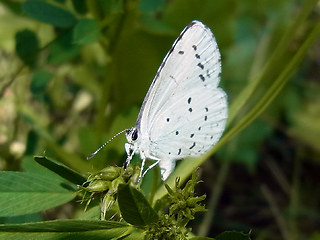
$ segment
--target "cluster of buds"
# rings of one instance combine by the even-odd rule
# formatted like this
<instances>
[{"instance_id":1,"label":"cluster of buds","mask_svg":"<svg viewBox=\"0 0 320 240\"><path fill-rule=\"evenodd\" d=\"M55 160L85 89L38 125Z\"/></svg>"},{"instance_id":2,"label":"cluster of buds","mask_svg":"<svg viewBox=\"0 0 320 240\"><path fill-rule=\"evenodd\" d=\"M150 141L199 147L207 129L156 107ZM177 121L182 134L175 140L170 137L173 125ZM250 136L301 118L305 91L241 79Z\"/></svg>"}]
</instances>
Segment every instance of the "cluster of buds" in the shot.
<instances>
[{"instance_id":1,"label":"cluster of buds","mask_svg":"<svg viewBox=\"0 0 320 240\"><path fill-rule=\"evenodd\" d=\"M87 199L86 209L91 201L97 197L99 197L102 199L101 210L101 219L105 221L106 214L110 209L116 201L117 197L117 192L119 184L130 184L131 186L138 187L137 183L138 181L140 171L140 167L137 165L130 164L125 171L122 167L118 167L110 166L103 169L96 173L90 175L85 183L81 186L78 187L85 192L83 200L88 192L90 195Z\"/></svg>"},{"instance_id":2,"label":"cluster of buds","mask_svg":"<svg viewBox=\"0 0 320 240\"><path fill-rule=\"evenodd\" d=\"M146 239L178 240L188 240L186 226L189 221L194 219L195 214L198 212L202 212L206 211L205 207L198 202L205 200L206 195L199 196L195 196L195 191L194 193L195 186L198 182L197 179L196 172L194 172L191 179L187 182L184 188L182 188L180 182L179 178L176 179L175 186L174 190L170 188L166 183L165 186L167 188L168 194L169 213L167 214L159 213L159 221L156 223L148 226L145 231Z\"/></svg>"},{"instance_id":3,"label":"cluster of buds","mask_svg":"<svg viewBox=\"0 0 320 240\"><path fill-rule=\"evenodd\" d=\"M184 188L181 188L180 181L178 177L175 183L175 188L174 192L166 183L165 186L167 189L169 197L171 203L169 209L169 216L174 217L178 224L182 226L186 226L189 221L194 219L194 215L198 212L202 212L206 211L205 207L198 203L205 199L206 195L199 196L195 196L194 190L197 183L198 183L196 175L196 172L194 172L191 179L187 182Z\"/></svg>"}]
</instances>

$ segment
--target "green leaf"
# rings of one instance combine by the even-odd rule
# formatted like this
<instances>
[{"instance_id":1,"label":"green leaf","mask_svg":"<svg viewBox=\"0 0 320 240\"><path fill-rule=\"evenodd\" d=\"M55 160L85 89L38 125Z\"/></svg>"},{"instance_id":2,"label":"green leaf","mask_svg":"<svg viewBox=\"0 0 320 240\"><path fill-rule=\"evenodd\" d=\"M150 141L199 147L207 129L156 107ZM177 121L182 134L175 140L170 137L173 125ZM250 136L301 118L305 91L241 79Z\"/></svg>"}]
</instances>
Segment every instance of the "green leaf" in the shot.
<instances>
[{"instance_id":1,"label":"green leaf","mask_svg":"<svg viewBox=\"0 0 320 240\"><path fill-rule=\"evenodd\" d=\"M31 17L41 22L47 23L57 27L66 28L71 26L75 24L76 20L76 19L73 14L68 11L56 6L50 4L44 1L36 0L28 0L30 1L26 1L22 4L22 8L24 12L25 12Z\"/></svg>"},{"instance_id":2,"label":"green leaf","mask_svg":"<svg viewBox=\"0 0 320 240\"><path fill-rule=\"evenodd\" d=\"M124 220L133 225L139 226L143 226L151 224L159 220L159 218L157 214L150 205L142 193L137 190L136 189L124 184L120 184L118 188L118 201L121 213Z\"/></svg>"},{"instance_id":3,"label":"green leaf","mask_svg":"<svg viewBox=\"0 0 320 240\"><path fill-rule=\"evenodd\" d=\"M164 0L141 0L139 3L139 7L141 11L146 12L156 11L156 10L164 8L166 3Z\"/></svg>"},{"instance_id":4,"label":"green leaf","mask_svg":"<svg viewBox=\"0 0 320 240\"><path fill-rule=\"evenodd\" d=\"M40 222L36 223L20 224L16 224L0 225L0 239L19 239L23 240L28 239L39 240L46 239L75 239L79 240L84 239L84 240L91 239L97 240L116 239L126 235L132 231L132 227L129 227L127 224L109 221L97 221L75 220L56 220L54 221Z\"/></svg>"},{"instance_id":5,"label":"green leaf","mask_svg":"<svg viewBox=\"0 0 320 240\"><path fill-rule=\"evenodd\" d=\"M81 185L82 184L86 181L86 178L85 178L81 175L63 164L47 158L39 156L40 157L34 157L34 160L41 165L54 172L65 179L75 184Z\"/></svg>"},{"instance_id":6,"label":"green leaf","mask_svg":"<svg viewBox=\"0 0 320 240\"><path fill-rule=\"evenodd\" d=\"M31 81L30 89L33 94L38 94L43 93L46 87L50 81L52 77L52 74L44 70L40 69L36 71L35 72Z\"/></svg>"},{"instance_id":7,"label":"green leaf","mask_svg":"<svg viewBox=\"0 0 320 240\"><path fill-rule=\"evenodd\" d=\"M37 58L37 53L39 49L39 41L35 33L29 30L24 30L17 32L15 36L15 47L17 54L25 64L31 67L35 65Z\"/></svg>"},{"instance_id":8,"label":"green leaf","mask_svg":"<svg viewBox=\"0 0 320 240\"><path fill-rule=\"evenodd\" d=\"M220 234L216 237L216 240L250 240L250 238L249 234L245 234L240 232L232 231L227 231L225 232L224 232Z\"/></svg>"},{"instance_id":9,"label":"green leaf","mask_svg":"<svg viewBox=\"0 0 320 240\"><path fill-rule=\"evenodd\" d=\"M72 200L75 196L75 192L69 190L71 187L56 179L50 179L37 174L24 172L0 172L0 211L0 216L14 216L37 212L43 210L57 206Z\"/></svg>"},{"instance_id":10,"label":"green leaf","mask_svg":"<svg viewBox=\"0 0 320 240\"><path fill-rule=\"evenodd\" d=\"M84 0L72 0L72 3L75 10L80 14L86 14L88 11L86 4L86 1Z\"/></svg>"},{"instance_id":11,"label":"green leaf","mask_svg":"<svg viewBox=\"0 0 320 240\"><path fill-rule=\"evenodd\" d=\"M194 238L190 238L190 240L216 240L214 238L204 237L192 237Z\"/></svg>"},{"instance_id":12,"label":"green leaf","mask_svg":"<svg viewBox=\"0 0 320 240\"><path fill-rule=\"evenodd\" d=\"M50 51L50 53L46 61L50 64L55 64L65 62L70 60L74 58L79 54L80 50L80 49L79 45L74 44L73 41L73 29L69 29L63 33L55 40L49 45Z\"/></svg>"},{"instance_id":13,"label":"green leaf","mask_svg":"<svg viewBox=\"0 0 320 240\"><path fill-rule=\"evenodd\" d=\"M34 222L41 221L41 215L38 213L31 213L33 214L28 214L15 216L9 217L0 217L0 224L17 224L30 222Z\"/></svg>"},{"instance_id":14,"label":"green leaf","mask_svg":"<svg viewBox=\"0 0 320 240\"><path fill-rule=\"evenodd\" d=\"M3 231L10 232L82 232L96 230L100 230L129 227L129 224L112 221L102 221L80 220L52 220L54 221L49 221L33 223L23 224L14 224L0 225L0 232L5 232Z\"/></svg>"},{"instance_id":15,"label":"green leaf","mask_svg":"<svg viewBox=\"0 0 320 240\"><path fill-rule=\"evenodd\" d=\"M98 22L96 20L92 19L81 19L74 28L73 39L74 43L81 44L86 44L91 43L96 41L100 38L101 34Z\"/></svg>"}]
</instances>

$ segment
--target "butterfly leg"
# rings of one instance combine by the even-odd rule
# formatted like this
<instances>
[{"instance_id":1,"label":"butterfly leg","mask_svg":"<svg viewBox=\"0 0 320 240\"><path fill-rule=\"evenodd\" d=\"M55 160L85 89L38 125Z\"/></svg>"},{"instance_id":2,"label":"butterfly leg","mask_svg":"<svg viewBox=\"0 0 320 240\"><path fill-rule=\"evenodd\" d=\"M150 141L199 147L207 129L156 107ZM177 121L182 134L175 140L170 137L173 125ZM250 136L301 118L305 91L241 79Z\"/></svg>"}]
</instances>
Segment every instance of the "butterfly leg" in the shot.
<instances>
[{"instance_id":1,"label":"butterfly leg","mask_svg":"<svg viewBox=\"0 0 320 240\"><path fill-rule=\"evenodd\" d=\"M151 159L156 161L156 162L152 164L143 172L142 177L144 177L146 173L160 162L160 159L156 158L153 158Z\"/></svg>"},{"instance_id":2,"label":"butterfly leg","mask_svg":"<svg viewBox=\"0 0 320 240\"><path fill-rule=\"evenodd\" d=\"M139 175L138 182L140 182L140 181L143 176L143 174L142 174L146 159L146 157L141 154L140 153L142 161L141 163L141 167Z\"/></svg>"},{"instance_id":3,"label":"butterfly leg","mask_svg":"<svg viewBox=\"0 0 320 240\"><path fill-rule=\"evenodd\" d=\"M128 165L129 165L132 158L135 152L133 150L130 144L126 143L125 145L125 149L127 154L127 158L124 164L124 169L125 171Z\"/></svg>"}]
</instances>

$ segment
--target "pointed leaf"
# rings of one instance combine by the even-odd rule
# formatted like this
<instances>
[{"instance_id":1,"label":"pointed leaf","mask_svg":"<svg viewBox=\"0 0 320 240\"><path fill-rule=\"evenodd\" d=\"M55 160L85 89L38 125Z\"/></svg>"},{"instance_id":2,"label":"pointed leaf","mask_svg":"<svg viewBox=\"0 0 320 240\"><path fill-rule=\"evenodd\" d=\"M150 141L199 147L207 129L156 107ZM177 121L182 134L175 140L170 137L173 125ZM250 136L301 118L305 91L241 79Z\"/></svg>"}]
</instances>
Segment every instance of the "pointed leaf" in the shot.
<instances>
[{"instance_id":1,"label":"pointed leaf","mask_svg":"<svg viewBox=\"0 0 320 240\"><path fill-rule=\"evenodd\" d=\"M134 188L128 185L120 184L118 188L118 201L121 213L124 220L133 225L139 226L143 226L151 224L157 221L159 217L156 212L155 212L141 192Z\"/></svg>"},{"instance_id":2,"label":"pointed leaf","mask_svg":"<svg viewBox=\"0 0 320 240\"><path fill-rule=\"evenodd\" d=\"M14 216L37 212L43 210L58 206L73 199L76 195L75 191L70 191L71 187L56 179L51 179L34 173L18 172L0 172L0 212L0 216Z\"/></svg>"},{"instance_id":3,"label":"pointed leaf","mask_svg":"<svg viewBox=\"0 0 320 240\"><path fill-rule=\"evenodd\" d=\"M40 157L34 157L34 160L41 165L54 172L65 179L75 184L80 185L84 183L87 179L85 178L81 175L63 164L47 158L43 156L44 157L38 156Z\"/></svg>"},{"instance_id":4,"label":"pointed leaf","mask_svg":"<svg viewBox=\"0 0 320 240\"><path fill-rule=\"evenodd\" d=\"M13 239L20 240L31 239L35 240L50 239L73 239L82 240L92 239L96 240L117 239L123 236L125 236L132 231L132 227L130 227L126 224L117 222L107 221L97 221L75 220L56 220L54 221L50 221L33 223L21 224L14 224L0 225L0 239Z\"/></svg>"}]
</instances>

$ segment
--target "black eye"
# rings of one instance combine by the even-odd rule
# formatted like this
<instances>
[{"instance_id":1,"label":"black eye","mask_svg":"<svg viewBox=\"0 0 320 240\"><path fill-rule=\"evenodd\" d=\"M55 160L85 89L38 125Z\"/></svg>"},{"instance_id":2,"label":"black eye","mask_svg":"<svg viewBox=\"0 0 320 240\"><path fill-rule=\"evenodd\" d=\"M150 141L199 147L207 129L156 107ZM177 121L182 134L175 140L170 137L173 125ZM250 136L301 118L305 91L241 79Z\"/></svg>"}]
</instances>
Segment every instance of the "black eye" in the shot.
<instances>
[{"instance_id":1,"label":"black eye","mask_svg":"<svg viewBox=\"0 0 320 240\"><path fill-rule=\"evenodd\" d=\"M131 138L134 142L138 137L138 133L137 129L135 129L132 134L131 137Z\"/></svg>"}]
</instances>

